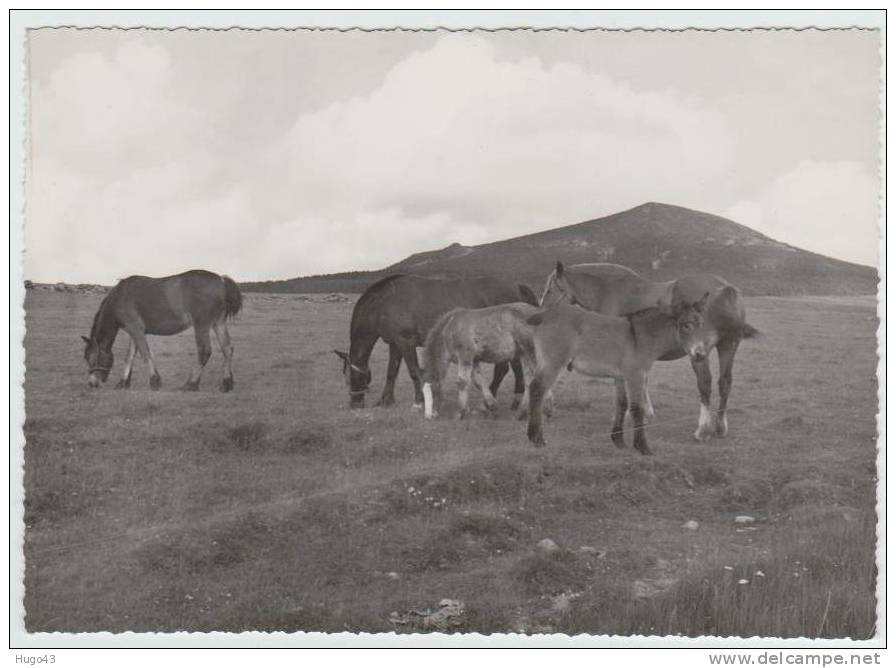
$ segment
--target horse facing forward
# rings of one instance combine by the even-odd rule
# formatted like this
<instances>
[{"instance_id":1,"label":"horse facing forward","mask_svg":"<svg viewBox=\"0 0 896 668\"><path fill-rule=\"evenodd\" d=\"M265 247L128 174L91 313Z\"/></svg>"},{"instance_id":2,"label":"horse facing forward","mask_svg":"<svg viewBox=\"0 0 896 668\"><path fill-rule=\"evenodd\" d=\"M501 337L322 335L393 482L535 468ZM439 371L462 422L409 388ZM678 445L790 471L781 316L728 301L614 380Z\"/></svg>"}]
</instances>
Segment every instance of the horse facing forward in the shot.
<instances>
[{"instance_id":1,"label":"horse facing forward","mask_svg":"<svg viewBox=\"0 0 896 668\"><path fill-rule=\"evenodd\" d=\"M611 437L617 447L624 447L623 428L626 412L630 410L635 429L634 447L644 455L651 454L643 428L647 417L646 385L648 372L655 361L683 348L692 359L705 359L713 334L706 326L706 310L709 297L708 293L694 303L682 303L672 307L660 305L642 310L624 317L603 315L570 305L557 305L530 317L527 322L535 327L532 336L535 367L529 387L529 414L528 437L535 446L545 445L542 427L542 404L562 369L567 368L588 376L614 377L616 388L616 411Z\"/></svg>"},{"instance_id":2,"label":"horse facing forward","mask_svg":"<svg viewBox=\"0 0 896 668\"><path fill-rule=\"evenodd\" d=\"M368 363L374 346L380 338L389 345L389 359L385 386L377 405L394 405L394 385L402 359L406 365L414 386L414 407L423 407L424 399L416 348L423 346L429 330L444 313L456 307L477 308L522 301L537 306L537 297L528 287L502 279L489 277L452 279L396 274L377 281L364 292L355 305L350 322L350 346L348 352L333 350L343 361L343 374L349 389L350 408L362 408L372 377ZM515 382L514 408L519 402L525 389L523 372L519 360L512 360L509 365L514 370ZM508 362L496 364L490 390L494 396L508 369Z\"/></svg>"},{"instance_id":3,"label":"horse facing forward","mask_svg":"<svg viewBox=\"0 0 896 668\"><path fill-rule=\"evenodd\" d=\"M708 333L706 356L689 355L696 376L700 399L700 413L695 438L701 441L715 435L724 438L728 432L726 410L732 383L732 371L735 354L741 341L756 336L759 332L746 322L745 310L739 290L720 277L709 274L695 274L664 282L649 281L627 267L608 263L578 264L567 268L559 261L556 268L548 277L540 303L545 306L563 303L576 304L601 314L621 316L660 304L669 305L694 302L709 292L704 325ZM719 404L713 421L711 407L712 379L708 354L714 347L717 351L719 364ZM673 360L684 356L690 352L678 346L658 359ZM648 417L652 417L653 409L645 384L645 400Z\"/></svg>"},{"instance_id":4,"label":"horse facing forward","mask_svg":"<svg viewBox=\"0 0 896 668\"><path fill-rule=\"evenodd\" d=\"M226 322L240 311L242 304L241 290L231 278L203 270L193 270L162 278L132 276L121 280L104 298L95 315L89 337L82 337L86 344L84 356L89 368L88 384L95 388L106 381L114 361L112 347L119 330L123 329L131 338L122 376L116 388L122 389L130 387L133 358L137 352L150 365L150 387L154 390L161 388L161 379L148 345L146 335L174 335L193 326L198 350L198 367L193 370L182 390L198 390L202 372L211 355L210 330L213 330L224 357L224 376L220 389L225 392L233 389L232 355L233 349Z\"/></svg>"},{"instance_id":5,"label":"horse facing forward","mask_svg":"<svg viewBox=\"0 0 896 668\"><path fill-rule=\"evenodd\" d=\"M532 327L526 321L538 311L538 307L523 303L512 303L478 309L456 308L443 315L430 330L425 343L423 378L425 417L432 418L437 415L442 400L442 386L449 364L456 363L458 375L458 419L468 414L468 393L471 382L480 389L487 410L494 413L497 403L480 369L480 363L497 364L516 361L521 362L525 373L531 375L534 351L532 341ZM526 390L521 401L523 407L527 406Z\"/></svg>"}]
</instances>

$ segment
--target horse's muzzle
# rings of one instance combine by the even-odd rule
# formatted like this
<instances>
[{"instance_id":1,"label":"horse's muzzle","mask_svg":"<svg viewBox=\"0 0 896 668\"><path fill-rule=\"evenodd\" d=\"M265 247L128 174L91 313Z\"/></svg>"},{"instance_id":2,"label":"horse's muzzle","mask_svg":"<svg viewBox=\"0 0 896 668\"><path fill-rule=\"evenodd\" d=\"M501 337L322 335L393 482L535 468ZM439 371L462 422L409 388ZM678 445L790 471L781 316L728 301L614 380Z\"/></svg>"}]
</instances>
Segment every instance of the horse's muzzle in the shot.
<instances>
[{"instance_id":1,"label":"horse's muzzle","mask_svg":"<svg viewBox=\"0 0 896 668\"><path fill-rule=\"evenodd\" d=\"M359 409L365 407L365 400L363 395L359 396L350 396L350 409Z\"/></svg>"},{"instance_id":2,"label":"horse's muzzle","mask_svg":"<svg viewBox=\"0 0 896 668\"><path fill-rule=\"evenodd\" d=\"M95 389L99 387L102 381L98 378L96 374L91 373L88 378L88 383L89 387Z\"/></svg>"},{"instance_id":3,"label":"horse's muzzle","mask_svg":"<svg viewBox=\"0 0 896 668\"><path fill-rule=\"evenodd\" d=\"M692 353L692 359L696 362L704 362L707 358L707 354L701 351Z\"/></svg>"}]
</instances>

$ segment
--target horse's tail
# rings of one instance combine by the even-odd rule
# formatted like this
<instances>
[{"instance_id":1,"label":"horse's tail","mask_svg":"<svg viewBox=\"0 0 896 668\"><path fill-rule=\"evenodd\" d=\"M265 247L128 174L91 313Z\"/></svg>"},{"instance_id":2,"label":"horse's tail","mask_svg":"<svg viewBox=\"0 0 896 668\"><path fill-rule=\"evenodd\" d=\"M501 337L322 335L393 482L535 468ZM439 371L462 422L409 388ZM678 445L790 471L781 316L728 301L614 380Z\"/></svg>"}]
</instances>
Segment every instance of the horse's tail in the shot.
<instances>
[{"instance_id":1,"label":"horse's tail","mask_svg":"<svg viewBox=\"0 0 896 668\"><path fill-rule=\"evenodd\" d=\"M742 298L739 290L733 286L727 285L720 291L718 299L725 300L729 315L723 316L727 321L727 329L733 329L737 336L742 339L747 339L756 338L761 335L760 331L746 323L744 310L741 300Z\"/></svg>"},{"instance_id":2,"label":"horse's tail","mask_svg":"<svg viewBox=\"0 0 896 668\"><path fill-rule=\"evenodd\" d=\"M534 292L530 287L522 283L517 285L524 302L529 304L533 306L539 306L539 301L537 296Z\"/></svg>"},{"instance_id":3,"label":"horse's tail","mask_svg":"<svg viewBox=\"0 0 896 668\"><path fill-rule=\"evenodd\" d=\"M761 336L761 332L752 326L745 322L741 325L740 332L740 337L743 339L747 339L756 338Z\"/></svg>"},{"instance_id":4,"label":"horse's tail","mask_svg":"<svg viewBox=\"0 0 896 668\"><path fill-rule=\"evenodd\" d=\"M225 288L225 303L224 318L231 318L238 314L242 308L243 300L241 291L237 283L227 276L222 276L222 280Z\"/></svg>"},{"instance_id":5,"label":"horse's tail","mask_svg":"<svg viewBox=\"0 0 896 668\"><path fill-rule=\"evenodd\" d=\"M450 311L440 317L428 333L424 345L424 366L423 373L425 381L434 384L440 383L444 371L443 366L443 354L445 346L445 330L454 312Z\"/></svg>"}]
</instances>

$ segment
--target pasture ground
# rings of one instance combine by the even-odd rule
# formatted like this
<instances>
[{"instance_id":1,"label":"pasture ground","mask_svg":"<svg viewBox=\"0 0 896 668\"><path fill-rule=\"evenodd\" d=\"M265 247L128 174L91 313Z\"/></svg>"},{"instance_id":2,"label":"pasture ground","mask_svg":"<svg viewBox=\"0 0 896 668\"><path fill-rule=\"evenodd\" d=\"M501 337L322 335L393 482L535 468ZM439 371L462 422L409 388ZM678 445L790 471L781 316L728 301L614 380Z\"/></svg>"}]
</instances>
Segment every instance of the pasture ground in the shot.
<instances>
[{"instance_id":1,"label":"pasture ground","mask_svg":"<svg viewBox=\"0 0 896 668\"><path fill-rule=\"evenodd\" d=\"M749 298L749 320L765 337L743 343L736 361L729 438L700 444L692 440L697 414L696 386L687 361L656 364L650 380L658 417L648 433L654 457L612 447L608 436L614 403L612 383L566 373L556 388L557 411L546 427L547 449L533 450L509 409L511 379L502 386L500 417L427 421L411 409L411 384L402 368L395 408L350 411L334 347L345 348L352 303L310 303L289 295L246 294L244 311L231 327L235 347L235 392L220 394L221 352L215 351L198 394L179 392L195 356L192 333L149 339L164 381L161 392L149 391L146 365L137 362L131 391L114 391L128 339L119 336L112 379L99 391L88 390L79 334L87 333L99 296L34 291L26 300L25 544L26 628L36 631L422 631L843 637L866 638L874 634L877 370L874 298ZM446 598L464 602L463 611L436 622L422 614ZM372 361L374 401L382 387L387 350L379 343ZM547 537L558 546L551 552L536 548ZM735 523L737 515L751 515L756 522Z\"/></svg>"}]
</instances>

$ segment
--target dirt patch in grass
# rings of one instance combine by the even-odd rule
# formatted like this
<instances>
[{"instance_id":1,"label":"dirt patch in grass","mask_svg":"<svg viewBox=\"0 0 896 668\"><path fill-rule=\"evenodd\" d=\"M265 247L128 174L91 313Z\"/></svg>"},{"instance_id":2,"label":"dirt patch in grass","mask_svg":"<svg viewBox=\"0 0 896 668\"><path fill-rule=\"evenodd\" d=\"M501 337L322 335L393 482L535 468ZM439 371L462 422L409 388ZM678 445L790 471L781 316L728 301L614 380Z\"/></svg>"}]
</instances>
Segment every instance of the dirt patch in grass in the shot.
<instances>
[{"instance_id":1,"label":"dirt patch in grass","mask_svg":"<svg viewBox=\"0 0 896 668\"><path fill-rule=\"evenodd\" d=\"M383 492L383 499L394 512L405 513L416 512L430 507L457 507L472 502L487 500L516 505L527 491L537 490L538 484L533 475L521 466L507 462L490 462L476 465L468 465L438 473L426 474L400 480Z\"/></svg>"},{"instance_id":2,"label":"dirt patch in grass","mask_svg":"<svg viewBox=\"0 0 896 668\"><path fill-rule=\"evenodd\" d=\"M592 577L592 568L589 563L583 560L573 551L566 549L558 549L552 552L534 554L523 558L512 568L511 575L524 589L529 596L549 595L581 590Z\"/></svg>"},{"instance_id":3,"label":"dirt patch in grass","mask_svg":"<svg viewBox=\"0 0 896 668\"><path fill-rule=\"evenodd\" d=\"M719 508L728 511L761 511L766 508L774 492L774 486L770 480L763 478L747 478L733 481L722 489L719 495Z\"/></svg>"},{"instance_id":4,"label":"dirt patch in grass","mask_svg":"<svg viewBox=\"0 0 896 668\"><path fill-rule=\"evenodd\" d=\"M267 423L260 421L250 421L229 428L222 434L218 433L207 438L209 448L215 452L240 452L258 454L277 454L288 455L317 453L328 449L332 444L332 437L329 429L314 423L293 428L283 433L278 433Z\"/></svg>"},{"instance_id":5,"label":"dirt patch in grass","mask_svg":"<svg viewBox=\"0 0 896 668\"><path fill-rule=\"evenodd\" d=\"M527 532L525 527L505 516L482 513L467 513L453 518L446 527L431 533L421 544L406 550L403 555L404 569L410 572L417 572L446 569L460 562L467 564L476 559L505 555L517 547L520 540Z\"/></svg>"},{"instance_id":6,"label":"dirt patch in grass","mask_svg":"<svg viewBox=\"0 0 896 668\"><path fill-rule=\"evenodd\" d=\"M89 504L83 497L78 495L69 485L61 488L27 493L24 503L24 522L26 526L47 525L57 524L64 520L73 518L82 513Z\"/></svg>"},{"instance_id":7,"label":"dirt patch in grass","mask_svg":"<svg viewBox=\"0 0 896 668\"><path fill-rule=\"evenodd\" d=\"M848 494L847 490L820 480L808 479L800 479L788 482L780 487L773 501L773 505L776 509L788 510L794 507L807 504L828 505L843 502Z\"/></svg>"},{"instance_id":8,"label":"dirt patch in grass","mask_svg":"<svg viewBox=\"0 0 896 668\"><path fill-rule=\"evenodd\" d=\"M319 452L328 449L332 444L332 438L330 431L319 425L310 425L297 428L289 432L283 440L278 450L288 454L307 454Z\"/></svg>"},{"instance_id":9,"label":"dirt patch in grass","mask_svg":"<svg viewBox=\"0 0 896 668\"><path fill-rule=\"evenodd\" d=\"M269 432L269 426L263 422L257 421L252 421L232 427L226 433L226 437L224 442L237 450L246 451L256 449Z\"/></svg>"},{"instance_id":10,"label":"dirt patch in grass","mask_svg":"<svg viewBox=\"0 0 896 668\"><path fill-rule=\"evenodd\" d=\"M233 566L246 561L259 546L268 542L269 526L258 517L251 515L203 530L160 536L152 539L138 549L137 560L142 567L152 572L172 574L205 575L211 570Z\"/></svg>"}]
</instances>

